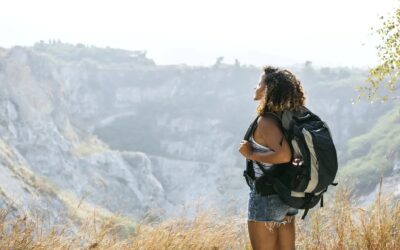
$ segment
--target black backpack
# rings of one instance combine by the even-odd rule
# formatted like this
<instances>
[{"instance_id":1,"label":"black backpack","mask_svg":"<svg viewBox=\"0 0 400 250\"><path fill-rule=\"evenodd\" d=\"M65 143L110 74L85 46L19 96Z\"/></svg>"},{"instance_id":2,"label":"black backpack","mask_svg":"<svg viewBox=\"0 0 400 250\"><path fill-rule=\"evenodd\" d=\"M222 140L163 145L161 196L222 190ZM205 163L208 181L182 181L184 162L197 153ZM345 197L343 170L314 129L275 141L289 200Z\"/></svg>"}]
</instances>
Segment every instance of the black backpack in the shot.
<instances>
[{"instance_id":1,"label":"black backpack","mask_svg":"<svg viewBox=\"0 0 400 250\"><path fill-rule=\"evenodd\" d=\"M323 208L323 194L326 192L329 185L338 185L334 181L338 169L337 154L330 130L326 122L322 121L318 116L303 106L299 112L285 111L280 115L270 112L266 112L265 116L273 117L280 127L291 148L292 154L291 162L279 164L274 164L273 171L266 171L260 163L256 162L264 173L259 179L262 178L262 184L266 187L271 187L279 196L282 201L292 207L305 210L302 219L307 215L308 211L319 203ZM255 180L253 165L253 161L246 159L246 169L243 174L249 186L249 179ZM258 116L249 127L247 131L244 139L248 140L257 125ZM260 184L258 179L258 185L257 189L261 189Z\"/></svg>"}]
</instances>

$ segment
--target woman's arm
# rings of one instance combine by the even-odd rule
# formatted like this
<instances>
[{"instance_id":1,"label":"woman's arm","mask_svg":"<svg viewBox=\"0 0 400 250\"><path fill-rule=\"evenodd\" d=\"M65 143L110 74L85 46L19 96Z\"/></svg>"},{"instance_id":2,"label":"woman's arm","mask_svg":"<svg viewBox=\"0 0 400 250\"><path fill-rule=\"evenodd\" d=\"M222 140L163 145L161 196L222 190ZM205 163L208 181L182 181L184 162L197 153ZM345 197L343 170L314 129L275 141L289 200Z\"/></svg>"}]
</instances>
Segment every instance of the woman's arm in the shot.
<instances>
[{"instance_id":1,"label":"woman's arm","mask_svg":"<svg viewBox=\"0 0 400 250\"><path fill-rule=\"evenodd\" d=\"M291 159L291 152L290 147L288 143L281 130L275 121L269 118L263 117L262 116L257 126L263 139L267 146L273 150L268 152L256 152L251 149L250 142L246 141L242 142L242 145L239 151L248 159L251 160L273 164L288 163ZM282 141L282 145L280 145L281 139Z\"/></svg>"}]
</instances>

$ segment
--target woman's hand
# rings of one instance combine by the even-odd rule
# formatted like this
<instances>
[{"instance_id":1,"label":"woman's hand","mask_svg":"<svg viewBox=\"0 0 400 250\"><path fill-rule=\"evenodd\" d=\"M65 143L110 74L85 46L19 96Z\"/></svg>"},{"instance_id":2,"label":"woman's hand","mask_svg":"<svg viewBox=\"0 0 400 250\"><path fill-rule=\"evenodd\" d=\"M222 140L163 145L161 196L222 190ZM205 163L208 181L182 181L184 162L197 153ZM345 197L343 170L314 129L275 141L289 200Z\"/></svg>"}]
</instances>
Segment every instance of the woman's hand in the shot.
<instances>
[{"instance_id":1,"label":"woman's hand","mask_svg":"<svg viewBox=\"0 0 400 250\"><path fill-rule=\"evenodd\" d=\"M246 140L242 140L240 144L239 151L245 158L250 159L250 158L253 153L252 148L250 142Z\"/></svg>"}]
</instances>

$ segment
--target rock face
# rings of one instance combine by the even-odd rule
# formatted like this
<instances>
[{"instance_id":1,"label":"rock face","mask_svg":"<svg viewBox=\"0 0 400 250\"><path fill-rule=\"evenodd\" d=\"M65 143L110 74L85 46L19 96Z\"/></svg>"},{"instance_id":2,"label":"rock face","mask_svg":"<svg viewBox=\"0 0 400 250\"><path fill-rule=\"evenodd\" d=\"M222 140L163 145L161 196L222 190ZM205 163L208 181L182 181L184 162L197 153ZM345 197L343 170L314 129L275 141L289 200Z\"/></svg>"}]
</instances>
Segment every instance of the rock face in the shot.
<instances>
[{"instance_id":1,"label":"rock face","mask_svg":"<svg viewBox=\"0 0 400 250\"><path fill-rule=\"evenodd\" d=\"M30 176L44 177L60 190L71 192L76 199L84 198L87 202L98 205L111 211L134 216L138 216L151 207L165 206L165 195L162 185L152 174L150 161L147 155L141 152L121 152L110 149L108 145L99 140L93 135L75 126L72 121L78 119L84 120L89 117L95 116L101 107L101 97L95 96L85 82L67 75L72 71L80 71L79 67L71 66L65 63L53 62L48 55L44 55L34 50L17 47L9 51L7 55L1 59L0 83L2 90L0 100L0 110L2 111L0 131L4 149L14 153L10 159L5 154L2 158L4 171L1 176L4 180L1 184L4 197L10 197L2 202L8 202L18 197L17 205L23 205L28 203L32 200L34 195L42 198L46 197L40 187L32 186L30 182L25 183L25 179L8 178L14 171L25 171L31 174L23 177L29 180ZM53 196L57 198L58 193L54 191ZM28 184L30 188L23 188ZM86 76L86 71L81 73Z\"/></svg>"},{"instance_id":2,"label":"rock face","mask_svg":"<svg viewBox=\"0 0 400 250\"><path fill-rule=\"evenodd\" d=\"M70 211L76 201L84 199L88 208L97 207L104 213L118 213L138 219L153 212L162 218L178 215L190 205L197 204L201 208L215 206L223 212L240 213L246 209L248 188L242 176L244 161L237 149L247 127L255 114L256 103L252 101L252 92L260 72L259 68L222 65L216 67L158 66L141 52L137 52L60 44L49 45L40 43L31 48L15 47L0 54L0 131L1 203L12 204L16 208L27 208L28 204L42 206L45 199L54 208ZM294 71L304 80L304 87L309 93L309 107L323 117L330 125L338 145L338 152L344 155L347 139L364 132L375 121L370 114L377 114L390 107L383 105L371 107L366 114L366 104L351 106L349 99L354 93L348 91L349 86L336 86L331 83L320 84L299 68L293 67ZM342 77L351 83L347 76Z\"/></svg>"}]
</instances>

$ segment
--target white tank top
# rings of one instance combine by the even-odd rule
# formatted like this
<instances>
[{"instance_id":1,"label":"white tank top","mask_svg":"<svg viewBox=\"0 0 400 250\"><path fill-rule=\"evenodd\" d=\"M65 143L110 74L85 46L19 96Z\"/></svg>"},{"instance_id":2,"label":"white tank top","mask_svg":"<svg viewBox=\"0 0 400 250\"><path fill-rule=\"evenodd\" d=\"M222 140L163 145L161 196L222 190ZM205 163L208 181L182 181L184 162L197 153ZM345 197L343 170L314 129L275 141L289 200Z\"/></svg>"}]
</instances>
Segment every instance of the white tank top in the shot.
<instances>
[{"instance_id":1,"label":"white tank top","mask_svg":"<svg viewBox=\"0 0 400 250\"><path fill-rule=\"evenodd\" d=\"M268 147L262 145L256 142L252 135L251 135L249 139L249 140L251 143L253 150L257 152L263 152L274 151ZM253 165L255 176L256 178L262 175L263 173L262 171L255 161L253 161ZM264 168L265 169L269 169L273 164L261 162L259 162Z\"/></svg>"}]
</instances>

